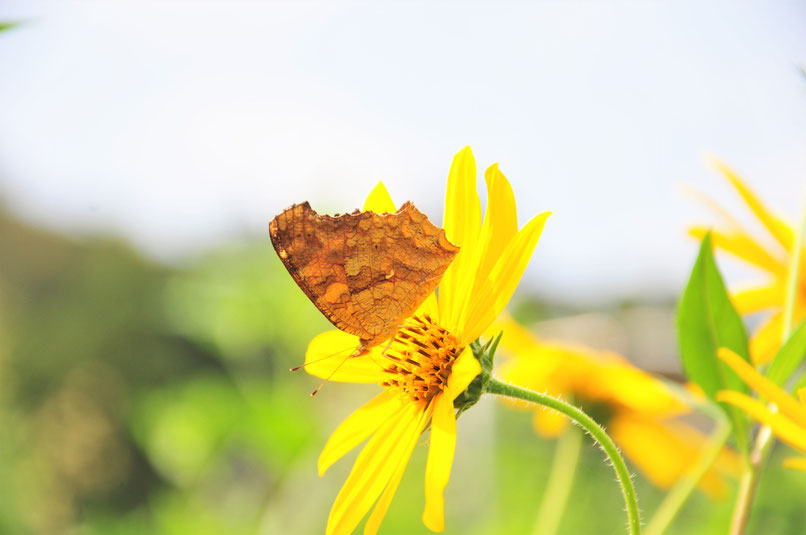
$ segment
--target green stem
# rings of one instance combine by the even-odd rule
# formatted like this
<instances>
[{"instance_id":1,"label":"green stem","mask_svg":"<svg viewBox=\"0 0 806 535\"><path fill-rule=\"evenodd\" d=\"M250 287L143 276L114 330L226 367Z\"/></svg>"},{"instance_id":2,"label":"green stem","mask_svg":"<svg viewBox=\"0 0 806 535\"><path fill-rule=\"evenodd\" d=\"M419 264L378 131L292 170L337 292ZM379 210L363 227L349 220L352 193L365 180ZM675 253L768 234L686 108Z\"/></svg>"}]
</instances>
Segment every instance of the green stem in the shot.
<instances>
[{"instance_id":1,"label":"green stem","mask_svg":"<svg viewBox=\"0 0 806 535\"><path fill-rule=\"evenodd\" d=\"M491 379L486 388L486 392L531 402L553 409L563 414L581 427L597 441L609 459L613 467L620 485L626 506L628 516L629 534L634 535L639 535L641 531L641 523L635 490L626 464L617 447L601 426L581 410L565 402L545 394L538 393Z\"/></svg>"},{"instance_id":2,"label":"green stem","mask_svg":"<svg viewBox=\"0 0 806 535\"><path fill-rule=\"evenodd\" d=\"M555 455L548 481L538 513L533 531L534 535L554 535L557 531L570 494L576 469L580 455L583 435L579 430L572 428L563 433L556 441Z\"/></svg>"},{"instance_id":3,"label":"green stem","mask_svg":"<svg viewBox=\"0 0 806 535\"><path fill-rule=\"evenodd\" d=\"M759 479L764 464L773 444L771 429L765 425L759 429L754 447L749 457L740 483L730 529L730 535L743 535L746 530Z\"/></svg>"},{"instance_id":4,"label":"green stem","mask_svg":"<svg viewBox=\"0 0 806 535\"><path fill-rule=\"evenodd\" d=\"M666 496L647 526L646 535L662 535L672 522L695 489L697 485L717 459L732 431L730 423L726 418L722 416L701 453L696 464L679 480Z\"/></svg>"},{"instance_id":5,"label":"green stem","mask_svg":"<svg viewBox=\"0 0 806 535\"><path fill-rule=\"evenodd\" d=\"M773 436L769 427L765 425L759 429L754 447L751 453L741 480L731 524L730 535L743 535L746 530L760 475L773 443ZM801 257L806 233L806 198L804 204L801 214L800 225L795 230L795 237L787 275L787 288L784 305L782 328L782 344L790 338L793 323L799 287ZM775 405L771 405L771 409L775 409Z\"/></svg>"}]
</instances>

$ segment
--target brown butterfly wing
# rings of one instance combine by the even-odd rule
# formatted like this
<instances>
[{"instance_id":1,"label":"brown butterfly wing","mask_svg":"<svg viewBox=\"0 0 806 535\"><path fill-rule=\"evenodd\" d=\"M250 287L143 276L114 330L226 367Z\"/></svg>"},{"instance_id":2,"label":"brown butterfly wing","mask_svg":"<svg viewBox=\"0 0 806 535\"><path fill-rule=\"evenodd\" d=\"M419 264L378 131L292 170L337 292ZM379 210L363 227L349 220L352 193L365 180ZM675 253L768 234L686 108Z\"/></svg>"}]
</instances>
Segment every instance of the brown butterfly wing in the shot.
<instances>
[{"instance_id":1,"label":"brown butterfly wing","mask_svg":"<svg viewBox=\"0 0 806 535\"><path fill-rule=\"evenodd\" d=\"M317 307L337 328L359 337L364 347L371 347L390 337L399 327L403 320L413 314L429 294L434 290L459 249L447 240L443 230L430 223L425 215L408 202L394 214L377 214L373 212L357 212L337 216L319 215L306 202L288 208L271 221L269 227L271 240L278 254L295 281Z\"/></svg>"}]
</instances>

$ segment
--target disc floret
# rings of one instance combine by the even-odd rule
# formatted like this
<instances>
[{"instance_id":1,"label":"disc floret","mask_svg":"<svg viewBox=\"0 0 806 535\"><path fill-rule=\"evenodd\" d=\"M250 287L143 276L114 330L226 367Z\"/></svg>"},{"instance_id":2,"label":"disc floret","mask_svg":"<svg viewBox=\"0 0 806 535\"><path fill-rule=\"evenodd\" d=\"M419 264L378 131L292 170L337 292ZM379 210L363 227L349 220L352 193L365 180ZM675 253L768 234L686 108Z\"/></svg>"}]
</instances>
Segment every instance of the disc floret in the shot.
<instances>
[{"instance_id":1,"label":"disc floret","mask_svg":"<svg viewBox=\"0 0 806 535\"><path fill-rule=\"evenodd\" d=\"M385 354L390 363L385 370L386 380L381 383L385 388L396 391L405 397L414 401L428 403L446 388L453 364L461 351L457 338L426 314L414 316L397 332Z\"/></svg>"}]
</instances>

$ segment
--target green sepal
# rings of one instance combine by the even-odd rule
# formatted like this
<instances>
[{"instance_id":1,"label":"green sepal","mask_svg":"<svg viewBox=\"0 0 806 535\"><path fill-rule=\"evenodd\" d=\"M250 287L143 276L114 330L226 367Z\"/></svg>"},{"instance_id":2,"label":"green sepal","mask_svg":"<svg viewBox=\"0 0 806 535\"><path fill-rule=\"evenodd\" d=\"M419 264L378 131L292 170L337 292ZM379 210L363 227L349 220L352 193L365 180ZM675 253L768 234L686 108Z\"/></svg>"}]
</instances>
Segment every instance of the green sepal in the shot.
<instances>
[{"instance_id":1,"label":"green sepal","mask_svg":"<svg viewBox=\"0 0 806 535\"><path fill-rule=\"evenodd\" d=\"M488 340L486 344L482 345L478 339L469 345L474 357L481 364L481 371L468 386L454 401L454 407L457 411L457 417L478 402L482 395L487 390L487 386L491 379L495 352L503 334L502 330L495 338Z\"/></svg>"}]
</instances>

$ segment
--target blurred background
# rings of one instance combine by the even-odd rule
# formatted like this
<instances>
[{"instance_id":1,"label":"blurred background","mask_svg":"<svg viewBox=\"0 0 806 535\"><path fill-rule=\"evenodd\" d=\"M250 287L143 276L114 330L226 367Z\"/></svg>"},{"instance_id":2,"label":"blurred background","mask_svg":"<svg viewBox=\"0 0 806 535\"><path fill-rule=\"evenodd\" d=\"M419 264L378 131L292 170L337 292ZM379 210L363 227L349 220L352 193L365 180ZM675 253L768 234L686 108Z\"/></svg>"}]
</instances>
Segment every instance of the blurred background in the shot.
<instances>
[{"instance_id":1,"label":"blurred background","mask_svg":"<svg viewBox=\"0 0 806 535\"><path fill-rule=\"evenodd\" d=\"M453 153L470 143L480 170L497 161L515 189L521 222L544 209L554 212L510 310L544 335L618 351L645 369L679 379L673 308L697 250L685 224L709 219L708 211L680 194L680 183L704 190L741 218L741 203L703 157L711 152L738 170L771 206L795 219L806 183L806 5L799 2L690 2L434 3L40 2L7 0L0 4L0 23L15 23L0 32L0 534L227 534L322 533L331 504L356 455L349 456L319 479L315 461L330 432L376 388L330 384L313 400L307 396L319 381L287 369L302 362L309 338L330 326L285 273L267 238L267 222L287 205L307 199L321 213L356 209L380 178L398 203L411 199L436 222L441 221L447 172ZM486 399L460 419L457 454L446 499L448 533L530 533L553 453L553 444L533 435L528 414L511 412ZM572 498L584 504L589 514L565 514L560 533L622 533L624 524L622 501L598 449L586 448ZM780 447L763 479L751 533L803 533L805 476L779 468ZM425 446L417 448L381 533L427 533L420 521ZM674 526L673 533L721 533L732 506L697 495ZM663 495L637 476L644 514L652 512ZM753 273L724 260L720 265L731 282L746 280Z\"/></svg>"}]
</instances>

